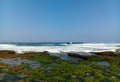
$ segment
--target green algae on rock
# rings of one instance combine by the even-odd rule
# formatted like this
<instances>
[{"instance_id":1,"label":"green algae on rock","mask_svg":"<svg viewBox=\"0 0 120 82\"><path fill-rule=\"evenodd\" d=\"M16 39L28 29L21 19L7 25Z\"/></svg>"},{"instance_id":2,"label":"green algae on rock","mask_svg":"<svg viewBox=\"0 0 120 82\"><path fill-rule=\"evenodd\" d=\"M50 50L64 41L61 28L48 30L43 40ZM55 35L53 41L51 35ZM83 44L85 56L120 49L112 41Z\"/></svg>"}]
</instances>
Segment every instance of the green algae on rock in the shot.
<instances>
[{"instance_id":1,"label":"green algae on rock","mask_svg":"<svg viewBox=\"0 0 120 82\"><path fill-rule=\"evenodd\" d=\"M12 54L9 56L0 54L0 57L5 59L10 58L10 59L19 58L24 59L24 58L28 59L32 61L37 61L41 63L40 66L34 67L34 68L27 63L23 63L19 65L15 66L12 66L12 68L9 64L3 63L1 61L0 66L0 73L1 73L3 77L7 75L7 77L12 77L13 79L8 79L8 80L5 78L1 78L0 81L9 81L7 80L13 81L13 80L17 82L106 82L104 81L111 82L119 82L120 78L119 79L120 70L119 72L120 66L119 67L120 61L120 56L117 55L113 56L109 55L109 56L98 55L92 56L84 56L88 59L83 59L77 62L73 62L69 60L64 60L60 58L49 54L45 52L46 53L42 52L40 53L34 52L30 52L32 53L16 54L18 53ZM17 79L14 79L15 77ZM90 63L93 62L95 63ZM108 63L104 63L105 62L106 62ZM107 64L107 68L106 65Z\"/></svg>"}]
</instances>

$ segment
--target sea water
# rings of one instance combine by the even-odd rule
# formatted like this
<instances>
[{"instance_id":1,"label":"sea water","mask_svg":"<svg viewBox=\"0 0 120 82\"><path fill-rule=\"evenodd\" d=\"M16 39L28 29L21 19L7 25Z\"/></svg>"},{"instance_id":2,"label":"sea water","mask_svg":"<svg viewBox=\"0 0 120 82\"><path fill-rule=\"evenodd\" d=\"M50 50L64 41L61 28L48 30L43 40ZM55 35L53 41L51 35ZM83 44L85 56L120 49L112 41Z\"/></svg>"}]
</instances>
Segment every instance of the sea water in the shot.
<instances>
[{"instance_id":1,"label":"sea water","mask_svg":"<svg viewBox=\"0 0 120 82\"><path fill-rule=\"evenodd\" d=\"M97 52L110 51L114 51L120 47L120 43L91 43L75 42L7 42L5 43L0 43L0 50L13 50L17 52L17 53L32 52L38 52L47 51L51 53L55 53L68 52Z\"/></svg>"}]
</instances>

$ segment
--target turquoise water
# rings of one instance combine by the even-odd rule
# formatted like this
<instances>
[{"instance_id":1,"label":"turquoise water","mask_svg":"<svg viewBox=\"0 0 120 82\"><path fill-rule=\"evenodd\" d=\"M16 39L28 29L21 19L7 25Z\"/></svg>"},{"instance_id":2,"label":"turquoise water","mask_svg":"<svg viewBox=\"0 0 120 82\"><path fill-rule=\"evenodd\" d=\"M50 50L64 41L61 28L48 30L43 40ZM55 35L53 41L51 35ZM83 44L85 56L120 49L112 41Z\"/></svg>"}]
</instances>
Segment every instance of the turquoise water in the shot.
<instances>
[{"instance_id":1,"label":"turquoise water","mask_svg":"<svg viewBox=\"0 0 120 82\"><path fill-rule=\"evenodd\" d=\"M71 44L83 44L83 42L7 42L5 43L0 43L1 44L10 44L18 46L65 46Z\"/></svg>"}]
</instances>

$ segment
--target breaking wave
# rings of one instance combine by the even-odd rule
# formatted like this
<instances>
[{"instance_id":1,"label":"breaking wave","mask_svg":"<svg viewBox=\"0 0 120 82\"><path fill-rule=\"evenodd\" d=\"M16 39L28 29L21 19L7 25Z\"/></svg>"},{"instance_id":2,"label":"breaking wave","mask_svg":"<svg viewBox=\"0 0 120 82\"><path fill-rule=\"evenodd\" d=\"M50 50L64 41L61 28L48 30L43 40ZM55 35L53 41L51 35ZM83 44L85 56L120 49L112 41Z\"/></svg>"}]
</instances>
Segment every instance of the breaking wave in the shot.
<instances>
[{"instance_id":1,"label":"breaking wave","mask_svg":"<svg viewBox=\"0 0 120 82\"><path fill-rule=\"evenodd\" d=\"M45 43L0 43L0 50L13 50L17 52L17 53L30 52L36 52L47 51L51 53L55 53L68 52L95 52L110 51L114 51L119 48L120 43L89 43L73 42L58 42L60 43L55 42L51 43L53 42L45 42L47 43L43 42Z\"/></svg>"}]
</instances>

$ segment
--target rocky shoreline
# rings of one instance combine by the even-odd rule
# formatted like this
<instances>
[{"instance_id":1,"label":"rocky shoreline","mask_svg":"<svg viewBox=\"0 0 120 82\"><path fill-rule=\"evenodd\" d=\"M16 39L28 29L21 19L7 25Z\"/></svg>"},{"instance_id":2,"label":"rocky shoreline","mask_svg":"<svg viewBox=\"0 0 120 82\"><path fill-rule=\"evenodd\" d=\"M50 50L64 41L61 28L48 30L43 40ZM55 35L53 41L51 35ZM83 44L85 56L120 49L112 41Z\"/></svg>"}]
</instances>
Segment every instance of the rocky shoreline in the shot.
<instances>
[{"instance_id":1,"label":"rocky shoreline","mask_svg":"<svg viewBox=\"0 0 120 82\"><path fill-rule=\"evenodd\" d=\"M116 55L120 55L120 52L113 52L113 51L104 51L104 52L89 52L89 53L85 53L84 51L82 54L81 53L69 52L68 53L66 52L68 54L68 56L71 56L71 57L78 57L78 58L82 56L88 56L90 55L93 56L93 55L100 55L100 56L116 56ZM5 56L11 57L15 55L21 56L20 55L23 56L23 55L31 55L31 54L47 54L47 55L50 55L50 53L48 51L43 51L43 52L25 52L25 53L17 53L15 51L12 51L12 50L0 50L0 57L4 57ZM8 55L9 55L9 56Z\"/></svg>"},{"instance_id":2,"label":"rocky shoreline","mask_svg":"<svg viewBox=\"0 0 120 82\"><path fill-rule=\"evenodd\" d=\"M23 53L19 54L14 51L8 50L0 50L0 81L5 82L119 82L120 80L120 57L120 53L118 52L110 52L112 51L101 52L79 53L74 53L72 52L64 54L69 57L65 57L66 59L61 59L60 56L58 57L46 51L42 52L33 52ZM76 60L78 59L78 61L74 62L70 60L66 60L68 58Z\"/></svg>"}]
</instances>

